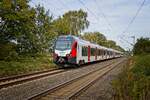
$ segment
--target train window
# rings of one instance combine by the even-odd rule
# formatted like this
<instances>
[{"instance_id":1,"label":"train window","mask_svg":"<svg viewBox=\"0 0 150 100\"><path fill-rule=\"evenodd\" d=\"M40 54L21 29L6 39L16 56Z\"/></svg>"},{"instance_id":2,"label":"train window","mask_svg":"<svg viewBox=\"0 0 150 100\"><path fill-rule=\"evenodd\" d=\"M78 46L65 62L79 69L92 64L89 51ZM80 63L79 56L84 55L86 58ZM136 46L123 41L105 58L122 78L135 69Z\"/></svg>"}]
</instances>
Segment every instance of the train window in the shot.
<instances>
[{"instance_id":1,"label":"train window","mask_svg":"<svg viewBox=\"0 0 150 100\"><path fill-rule=\"evenodd\" d=\"M99 55L99 49L96 49L96 54Z\"/></svg>"},{"instance_id":2,"label":"train window","mask_svg":"<svg viewBox=\"0 0 150 100\"><path fill-rule=\"evenodd\" d=\"M106 55L109 55L109 51L106 51Z\"/></svg>"},{"instance_id":3,"label":"train window","mask_svg":"<svg viewBox=\"0 0 150 100\"><path fill-rule=\"evenodd\" d=\"M104 53L102 49L101 51L101 55L105 55L102 53Z\"/></svg>"},{"instance_id":4,"label":"train window","mask_svg":"<svg viewBox=\"0 0 150 100\"><path fill-rule=\"evenodd\" d=\"M98 52L99 57L101 55L103 55L103 50L99 49Z\"/></svg>"},{"instance_id":5,"label":"train window","mask_svg":"<svg viewBox=\"0 0 150 100\"><path fill-rule=\"evenodd\" d=\"M103 50L103 55L105 55L105 50Z\"/></svg>"},{"instance_id":6,"label":"train window","mask_svg":"<svg viewBox=\"0 0 150 100\"><path fill-rule=\"evenodd\" d=\"M104 51L104 55L107 55L107 51L105 49Z\"/></svg>"},{"instance_id":7,"label":"train window","mask_svg":"<svg viewBox=\"0 0 150 100\"><path fill-rule=\"evenodd\" d=\"M101 54L101 50L99 48L98 53L99 57Z\"/></svg>"},{"instance_id":8,"label":"train window","mask_svg":"<svg viewBox=\"0 0 150 100\"><path fill-rule=\"evenodd\" d=\"M73 42L73 38L71 37L59 37L56 42L55 47L56 50L67 50L71 49L72 44Z\"/></svg>"},{"instance_id":9,"label":"train window","mask_svg":"<svg viewBox=\"0 0 150 100\"><path fill-rule=\"evenodd\" d=\"M102 50L99 50L99 57L102 53Z\"/></svg>"},{"instance_id":10,"label":"train window","mask_svg":"<svg viewBox=\"0 0 150 100\"><path fill-rule=\"evenodd\" d=\"M110 51L107 51L107 54L110 55Z\"/></svg>"},{"instance_id":11,"label":"train window","mask_svg":"<svg viewBox=\"0 0 150 100\"><path fill-rule=\"evenodd\" d=\"M92 47L90 51L91 51L91 56L93 56L94 49Z\"/></svg>"},{"instance_id":12,"label":"train window","mask_svg":"<svg viewBox=\"0 0 150 100\"><path fill-rule=\"evenodd\" d=\"M88 48L83 46L82 49L82 56L87 56L88 54Z\"/></svg>"},{"instance_id":13,"label":"train window","mask_svg":"<svg viewBox=\"0 0 150 100\"><path fill-rule=\"evenodd\" d=\"M91 48L91 56L95 56L95 53L96 49L95 48Z\"/></svg>"},{"instance_id":14,"label":"train window","mask_svg":"<svg viewBox=\"0 0 150 100\"><path fill-rule=\"evenodd\" d=\"M100 51L100 55L103 55L103 50L101 49Z\"/></svg>"},{"instance_id":15,"label":"train window","mask_svg":"<svg viewBox=\"0 0 150 100\"><path fill-rule=\"evenodd\" d=\"M109 53L110 57L111 55L111 50Z\"/></svg>"}]
</instances>

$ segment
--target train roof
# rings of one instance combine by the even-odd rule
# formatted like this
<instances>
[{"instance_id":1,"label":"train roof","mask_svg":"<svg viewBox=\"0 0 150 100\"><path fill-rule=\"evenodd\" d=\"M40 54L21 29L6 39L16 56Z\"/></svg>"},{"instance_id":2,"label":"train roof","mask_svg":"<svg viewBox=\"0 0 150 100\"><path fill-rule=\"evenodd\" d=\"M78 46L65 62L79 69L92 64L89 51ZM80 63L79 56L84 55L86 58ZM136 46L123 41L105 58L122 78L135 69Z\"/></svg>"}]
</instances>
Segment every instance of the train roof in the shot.
<instances>
[{"instance_id":1,"label":"train roof","mask_svg":"<svg viewBox=\"0 0 150 100\"><path fill-rule=\"evenodd\" d=\"M58 37L72 37L79 42L85 44L87 44L98 47L99 48L110 51L118 53L121 53L122 55L122 52L114 49L105 47L97 44L95 43L90 42L79 37L72 35L63 35Z\"/></svg>"}]
</instances>

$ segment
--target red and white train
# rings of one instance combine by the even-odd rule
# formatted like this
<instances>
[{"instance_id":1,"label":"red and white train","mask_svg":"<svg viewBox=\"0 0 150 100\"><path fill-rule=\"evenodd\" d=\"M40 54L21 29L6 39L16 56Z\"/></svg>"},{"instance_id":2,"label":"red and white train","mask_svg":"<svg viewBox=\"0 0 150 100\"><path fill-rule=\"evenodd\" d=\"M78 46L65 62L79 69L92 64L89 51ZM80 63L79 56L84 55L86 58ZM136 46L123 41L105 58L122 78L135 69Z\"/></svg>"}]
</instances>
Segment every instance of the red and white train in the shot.
<instances>
[{"instance_id":1,"label":"red and white train","mask_svg":"<svg viewBox=\"0 0 150 100\"><path fill-rule=\"evenodd\" d=\"M88 41L86 41L78 37L70 35L65 35L67 36L59 36L56 41L55 43L54 50L54 56L53 54L54 63L59 64L57 65L61 65L70 64L79 65L87 63L92 62L103 60L115 58L120 57L124 54L123 53L119 51L112 49L108 48L92 43Z\"/></svg>"}]
</instances>

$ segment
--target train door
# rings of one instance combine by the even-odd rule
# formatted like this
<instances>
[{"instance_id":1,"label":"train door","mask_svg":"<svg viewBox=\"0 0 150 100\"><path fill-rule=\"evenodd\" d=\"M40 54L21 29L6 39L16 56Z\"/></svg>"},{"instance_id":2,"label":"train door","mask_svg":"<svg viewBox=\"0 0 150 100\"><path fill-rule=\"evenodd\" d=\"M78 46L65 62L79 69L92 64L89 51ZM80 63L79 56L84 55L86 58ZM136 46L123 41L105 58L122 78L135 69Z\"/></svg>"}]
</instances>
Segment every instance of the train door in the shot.
<instances>
[{"instance_id":1,"label":"train door","mask_svg":"<svg viewBox=\"0 0 150 100\"><path fill-rule=\"evenodd\" d=\"M82 48L81 44L78 43L77 48L77 64L79 64L80 59L81 61L82 55Z\"/></svg>"},{"instance_id":2,"label":"train door","mask_svg":"<svg viewBox=\"0 0 150 100\"><path fill-rule=\"evenodd\" d=\"M90 46L88 46L88 62L90 62Z\"/></svg>"},{"instance_id":3,"label":"train door","mask_svg":"<svg viewBox=\"0 0 150 100\"><path fill-rule=\"evenodd\" d=\"M96 49L95 54L95 62L97 59L97 46L96 48L95 51Z\"/></svg>"},{"instance_id":4,"label":"train door","mask_svg":"<svg viewBox=\"0 0 150 100\"><path fill-rule=\"evenodd\" d=\"M103 61L104 54L103 49L101 49L101 58Z\"/></svg>"},{"instance_id":5,"label":"train door","mask_svg":"<svg viewBox=\"0 0 150 100\"><path fill-rule=\"evenodd\" d=\"M102 61L104 58L104 51L105 50L101 49L101 55Z\"/></svg>"}]
</instances>

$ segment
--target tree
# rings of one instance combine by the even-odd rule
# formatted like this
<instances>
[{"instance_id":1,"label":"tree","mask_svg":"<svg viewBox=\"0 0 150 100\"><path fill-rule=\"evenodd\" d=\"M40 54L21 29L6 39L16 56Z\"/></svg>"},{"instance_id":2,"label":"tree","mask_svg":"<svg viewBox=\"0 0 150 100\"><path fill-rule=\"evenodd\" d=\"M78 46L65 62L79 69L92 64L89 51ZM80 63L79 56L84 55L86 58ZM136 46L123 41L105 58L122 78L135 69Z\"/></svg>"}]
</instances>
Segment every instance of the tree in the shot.
<instances>
[{"instance_id":1,"label":"tree","mask_svg":"<svg viewBox=\"0 0 150 100\"><path fill-rule=\"evenodd\" d=\"M114 49L124 52L126 51L121 47L118 45L116 45L116 47Z\"/></svg>"},{"instance_id":2,"label":"tree","mask_svg":"<svg viewBox=\"0 0 150 100\"><path fill-rule=\"evenodd\" d=\"M7 46L9 47L10 45L14 47L10 47L14 50L8 50L10 51L1 50L7 52L4 54L8 54L8 55L12 52L11 51L17 52L16 51L19 53L24 52L32 52L30 51L34 50L34 39L35 33L34 35L33 31L32 31L35 25L34 20L33 20L35 17L35 11L32 7L31 9L28 4L29 0L4 0L0 1L0 33L0 43L2 47L7 48ZM8 56L7 55L3 55L6 56Z\"/></svg>"},{"instance_id":3,"label":"tree","mask_svg":"<svg viewBox=\"0 0 150 100\"><path fill-rule=\"evenodd\" d=\"M82 38L91 42L96 43L100 45L105 46L106 45L106 41L107 41L105 36L99 32L88 32L84 33L84 35L82 37Z\"/></svg>"},{"instance_id":4,"label":"tree","mask_svg":"<svg viewBox=\"0 0 150 100\"><path fill-rule=\"evenodd\" d=\"M59 34L66 34L79 35L81 32L83 30L89 26L89 21L87 19L87 13L80 9L81 10L75 11L70 11L66 13L61 17L56 20L55 19L54 25L56 26L56 30L59 32L63 32Z\"/></svg>"},{"instance_id":5,"label":"tree","mask_svg":"<svg viewBox=\"0 0 150 100\"><path fill-rule=\"evenodd\" d=\"M88 32L84 33L85 34L81 37L84 39L89 41L100 45L103 46L114 49L121 51L124 51L124 49L117 45L116 46L116 42L112 40L107 40L106 38L102 33L98 32Z\"/></svg>"},{"instance_id":6,"label":"tree","mask_svg":"<svg viewBox=\"0 0 150 100\"><path fill-rule=\"evenodd\" d=\"M133 50L134 54L141 54L146 53L150 53L150 39L148 38L139 38L141 39L137 39L137 41L135 45L134 46Z\"/></svg>"},{"instance_id":7,"label":"tree","mask_svg":"<svg viewBox=\"0 0 150 100\"><path fill-rule=\"evenodd\" d=\"M69 26L70 28L69 24L66 19L64 19L61 17L59 17L59 18L53 21L53 25L54 31L58 33L60 35L66 35L70 34L70 32L69 34L70 30Z\"/></svg>"},{"instance_id":8,"label":"tree","mask_svg":"<svg viewBox=\"0 0 150 100\"><path fill-rule=\"evenodd\" d=\"M107 40L107 47L112 48L116 46L116 42L112 40Z\"/></svg>"},{"instance_id":9,"label":"tree","mask_svg":"<svg viewBox=\"0 0 150 100\"><path fill-rule=\"evenodd\" d=\"M53 26L52 21L53 23L53 19L52 14L50 17L49 15L49 11L45 11L44 7L43 7L39 5L35 7L36 15L35 22L36 24L35 31L37 38L36 42L38 50L38 52L42 52L41 53L46 51L48 50L51 43L49 42L53 42L52 41L57 35L57 33L53 30Z\"/></svg>"}]
</instances>

